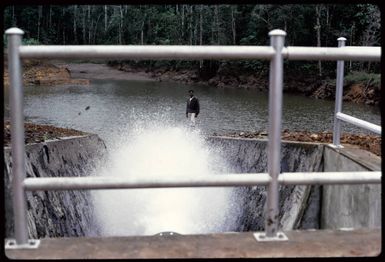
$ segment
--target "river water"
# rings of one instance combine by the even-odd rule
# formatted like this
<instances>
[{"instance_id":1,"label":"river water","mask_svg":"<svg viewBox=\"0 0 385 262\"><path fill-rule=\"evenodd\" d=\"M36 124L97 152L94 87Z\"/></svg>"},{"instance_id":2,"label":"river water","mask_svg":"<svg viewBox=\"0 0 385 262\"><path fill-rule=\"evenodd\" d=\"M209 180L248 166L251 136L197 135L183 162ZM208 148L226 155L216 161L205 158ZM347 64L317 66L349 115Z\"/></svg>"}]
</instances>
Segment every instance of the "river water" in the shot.
<instances>
[{"instance_id":1,"label":"river water","mask_svg":"<svg viewBox=\"0 0 385 262\"><path fill-rule=\"evenodd\" d=\"M268 106L268 98L267 93L255 90L218 89L202 85L191 85L169 82L122 80L92 79L89 86L33 86L25 88L24 112L27 119L32 122L76 129L98 134L106 143L109 154L107 161L94 170L90 171L90 175L143 177L148 176L156 180L171 176L209 176L228 172L231 168L218 155L216 151L205 143L204 136L216 133L220 134L237 131L246 131L267 130ZM170 189L96 190L91 192L95 216L99 222L102 234L107 236L128 235L150 235L166 231L172 231L184 234L191 234L234 231L241 215L242 194L233 188L176 188ZM294 130L325 131L332 130L334 106L334 101L316 100L304 97L284 94L283 109L283 128ZM343 112L366 120L380 125L380 113L378 109L368 106L344 103ZM188 89L194 89L201 106L201 112L197 120L197 128L190 130L185 114L187 94ZM364 131L349 125L343 125L344 131L364 133ZM8 94L6 89L5 96L5 116L9 115Z\"/></svg>"},{"instance_id":2,"label":"river water","mask_svg":"<svg viewBox=\"0 0 385 262\"><path fill-rule=\"evenodd\" d=\"M185 109L188 89L194 89L196 96L200 99L201 112L197 120L197 124L200 130L206 134L231 132L236 131L247 131L268 130L268 93L255 90L231 89L219 89L201 85L188 85L171 82L112 80L100 80L94 79L89 86L57 86L53 87L39 86L33 86L25 88L25 116L32 122L48 124L96 133L109 144L122 133L122 128L132 127L136 125L155 121L165 123L172 126L186 125ZM301 96L285 94L283 100L283 113L282 128L292 130L324 131L332 130L333 124L334 101L318 100ZM376 107L347 103L343 103L343 112L380 125L380 110ZM345 123L343 123L343 132L368 133L364 130ZM7 105L7 95L6 91L5 96Z\"/></svg>"}]
</instances>

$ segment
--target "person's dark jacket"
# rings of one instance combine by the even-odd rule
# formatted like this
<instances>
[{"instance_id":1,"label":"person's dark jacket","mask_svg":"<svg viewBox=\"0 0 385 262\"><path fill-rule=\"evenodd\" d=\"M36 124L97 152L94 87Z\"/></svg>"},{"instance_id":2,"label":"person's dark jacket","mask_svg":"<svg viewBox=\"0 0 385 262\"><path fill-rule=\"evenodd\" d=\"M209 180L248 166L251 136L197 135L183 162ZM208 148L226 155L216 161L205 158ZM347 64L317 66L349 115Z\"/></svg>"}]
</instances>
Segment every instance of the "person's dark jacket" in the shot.
<instances>
[{"instance_id":1,"label":"person's dark jacket","mask_svg":"<svg viewBox=\"0 0 385 262\"><path fill-rule=\"evenodd\" d=\"M195 113L197 117L200 111L200 108L198 99L194 96L193 96L190 102L190 98L187 99L186 114L191 113Z\"/></svg>"}]
</instances>

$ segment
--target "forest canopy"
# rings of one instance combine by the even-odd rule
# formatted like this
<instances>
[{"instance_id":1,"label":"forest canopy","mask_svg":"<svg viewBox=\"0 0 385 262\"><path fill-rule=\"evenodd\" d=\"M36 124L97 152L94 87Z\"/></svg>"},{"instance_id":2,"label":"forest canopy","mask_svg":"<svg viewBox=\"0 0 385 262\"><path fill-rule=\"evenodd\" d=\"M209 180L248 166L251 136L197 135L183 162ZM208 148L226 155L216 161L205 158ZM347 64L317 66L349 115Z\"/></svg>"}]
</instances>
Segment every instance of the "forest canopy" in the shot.
<instances>
[{"instance_id":1,"label":"forest canopy","mask_svg":"<svg viewBox=\"0 0 385 262\"><path fill-rule=\"evenodd\" d=\"M16 26L25 31L24 44L97 45L105 44L138 45L269 45L268 32L273 29L281 29L287 32L286 45L297 46L337 46L337 38L342 36L347 38L347 45L362 46L381 46L380 23L380 11L377 6L369 4L321 4L313 5L309 4L273 5L193 5L176 4L172 5L69 5L65 6L49 5L7 6L4 11L5 28ZM356 71L379 72L379 65L367 63L358 62L349 64L349 70ZM320 63L301 63L301 70L305 69L316 72L320 75L327 73L328 67L322 68ZM262 65L258 61L254 62L241 61L238 65L252 70L260 69ZM329 70L335 70L335 64Z\"/></svg>"}]
</instances>

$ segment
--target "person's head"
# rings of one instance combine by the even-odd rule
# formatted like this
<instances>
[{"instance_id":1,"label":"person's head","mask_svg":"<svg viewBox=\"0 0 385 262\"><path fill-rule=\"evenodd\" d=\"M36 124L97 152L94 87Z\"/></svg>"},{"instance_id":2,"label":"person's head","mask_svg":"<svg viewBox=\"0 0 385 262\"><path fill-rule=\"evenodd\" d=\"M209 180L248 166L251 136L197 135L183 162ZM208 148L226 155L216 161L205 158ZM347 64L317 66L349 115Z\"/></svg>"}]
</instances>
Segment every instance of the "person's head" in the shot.
<instances>
[{"instance_id":1,"label":"person's head","mask_svg":"<svg viewBox=\"0 0 385 262\"><path fill-rule=\"evenodd\" d=\"M188 92L191 98L192 97L194 96L194 91L193 90L189 90Z\"/></svg>"}]
</instances>

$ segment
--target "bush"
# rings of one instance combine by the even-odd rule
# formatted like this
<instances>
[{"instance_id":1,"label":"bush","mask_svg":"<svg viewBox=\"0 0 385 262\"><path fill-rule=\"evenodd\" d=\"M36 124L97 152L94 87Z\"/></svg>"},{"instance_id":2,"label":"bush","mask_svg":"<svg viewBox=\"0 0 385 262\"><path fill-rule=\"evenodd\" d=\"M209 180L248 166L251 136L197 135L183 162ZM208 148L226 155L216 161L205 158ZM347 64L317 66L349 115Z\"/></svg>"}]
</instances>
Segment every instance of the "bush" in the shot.
<instances>
[{"instance_id":1,"label":"bush","mask_svg":"<svg viewBox=\"0 0 385 262\"><path fill-rule=\"evenodd\" d=\"M345 83L349 85L349 84L358 83L362 83L366 84L370 81L372 86L373 85L376 86L380 86L381 80L381 74L368 73L364 72L352 71L354 72L352 72L345 76Z\"/></svg>"},{"instance_id":2,"label":"bush","mask_svg":"<svg viewBox=\"0 0 385 262\"><path fill-rule=\"evenodd\" d=\"M31 38L27 38L29 39L23 39L22 42L23 45L40 45L40 43L37 39Z\"/></svg>"}]
</instances>

